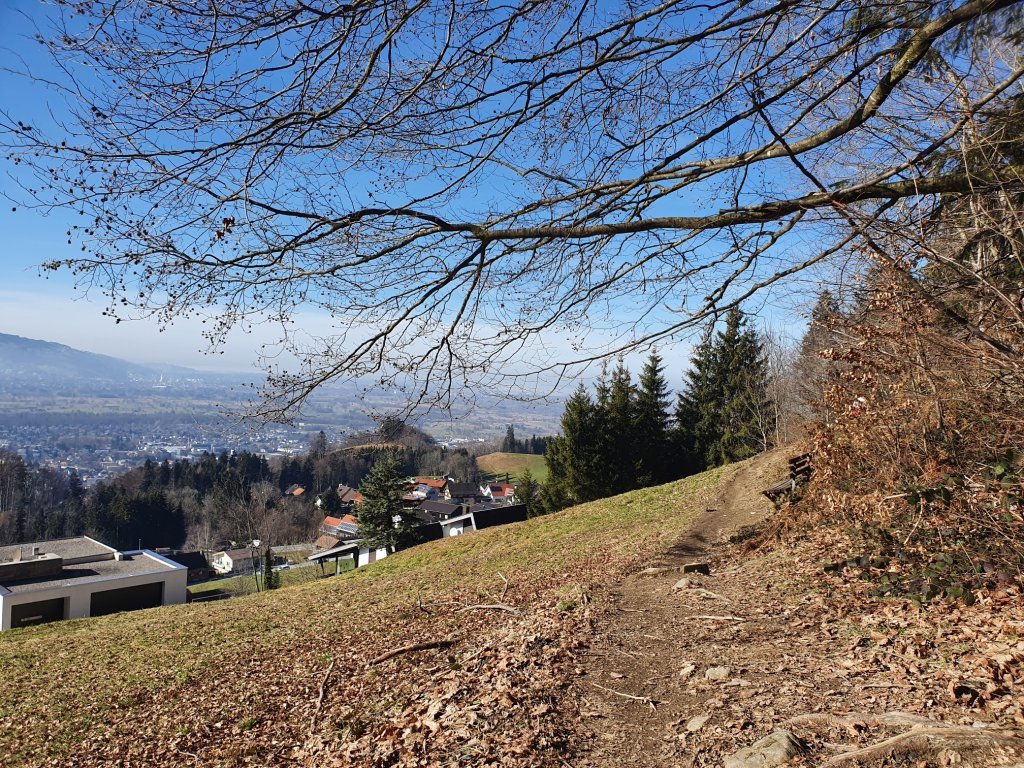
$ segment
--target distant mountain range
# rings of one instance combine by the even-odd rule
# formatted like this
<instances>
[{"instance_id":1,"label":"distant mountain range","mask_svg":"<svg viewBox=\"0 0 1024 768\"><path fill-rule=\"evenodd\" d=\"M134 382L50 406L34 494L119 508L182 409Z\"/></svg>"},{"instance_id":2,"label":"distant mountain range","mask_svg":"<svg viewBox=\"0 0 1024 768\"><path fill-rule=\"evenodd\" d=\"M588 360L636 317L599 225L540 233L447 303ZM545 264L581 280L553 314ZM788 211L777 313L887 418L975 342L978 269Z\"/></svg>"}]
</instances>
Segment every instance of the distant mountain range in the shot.
<instances>
[{"instance_id":1,"label":"distant mountain range","mask_svg":"<svg viewBox=\"0 0 1024 768\"><path fill-rule=\"evenodd\" d=\"M67 382L105 382L129 385L133 383L154 383L164 377L185 378L205 378L207 374L176 366L143 366L105 355L87 352L57 343L0 333L0 379L13 380L20 382L63 380Z\"/></svg>"}]
</instances>

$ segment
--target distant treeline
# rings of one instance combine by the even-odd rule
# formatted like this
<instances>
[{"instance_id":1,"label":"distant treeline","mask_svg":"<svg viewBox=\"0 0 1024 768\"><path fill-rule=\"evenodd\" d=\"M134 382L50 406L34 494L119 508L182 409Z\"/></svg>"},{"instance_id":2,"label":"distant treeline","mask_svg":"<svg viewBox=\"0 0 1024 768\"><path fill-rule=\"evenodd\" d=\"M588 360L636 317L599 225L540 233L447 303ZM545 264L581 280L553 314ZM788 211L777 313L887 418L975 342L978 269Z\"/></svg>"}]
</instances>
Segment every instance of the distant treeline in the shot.
<instances>
[{"instance_id":1,"label":"distant treeline","mask_svg":"<svg viewBox=\"0 0 1024 768\"><path fill-rule=\"evenodd\" d=\"M528 454L537 455L544 455L548 447L555 438L552 436L539 436L535 434L526 439L517 439L515 435L514 426L510 424L507 429L506 435L503 440L500 449L503 452Z\"/></svg>"}]
</instances>

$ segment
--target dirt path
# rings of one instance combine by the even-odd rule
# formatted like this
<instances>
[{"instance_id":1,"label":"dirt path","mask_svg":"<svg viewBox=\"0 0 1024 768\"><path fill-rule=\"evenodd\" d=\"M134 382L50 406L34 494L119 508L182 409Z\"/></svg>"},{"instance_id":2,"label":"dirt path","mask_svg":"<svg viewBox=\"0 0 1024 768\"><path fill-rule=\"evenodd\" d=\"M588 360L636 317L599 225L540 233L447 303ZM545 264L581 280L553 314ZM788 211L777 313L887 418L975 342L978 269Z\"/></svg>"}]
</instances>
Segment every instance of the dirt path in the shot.
<instances>
[{"instance_id":1,"label":"dirt path","mask_svg":"<svg viewBox=\"0 0 1024 768\"><path fill-rule=\"evenodd\" d=\"M969 726L989 717L942 693L946 682L918 651L889 642L907 629L880 625L863 630L801 582L808 569L794 568L799 552L748 556L728 538L771 514L771 505L757 492L783 476L784 458L775 453L742 465L724 483L715 505L698 519L688 535L649 568L609 588L596 602L607 607L595 617L596 635L577 689L588 751L567 763L573 766L721 766L724 758L768 734L792 716L820 712L885 712L900 708ZM832 724L816 733L798 730L810 749L794 764L819 766L826 757L852 747L872 743L906 730L876 723L877 728ZM711 574L683 573L685 564L708 563Z\"/></svg>"}]
</instances>

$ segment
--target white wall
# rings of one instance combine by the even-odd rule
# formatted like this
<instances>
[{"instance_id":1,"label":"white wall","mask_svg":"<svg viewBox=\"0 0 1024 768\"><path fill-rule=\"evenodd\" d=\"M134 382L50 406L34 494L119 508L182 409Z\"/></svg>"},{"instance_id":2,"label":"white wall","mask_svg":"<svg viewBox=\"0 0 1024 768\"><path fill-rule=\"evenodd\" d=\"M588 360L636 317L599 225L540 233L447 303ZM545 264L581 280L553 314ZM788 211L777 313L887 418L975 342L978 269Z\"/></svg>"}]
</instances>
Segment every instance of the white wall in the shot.
<instances>
[{"instance_id":1,"label":"white wall","mask_svg":"<svg viewBox=\"0 0 1024 768\"><path fill-rule=\"evenodd\" d=\"M65 607L66 612L65 619L87 618L90 614L91 596L95 592L160 582L164 583L163 605L181 604L186 601L187 568L154 554L145 555L164 563L170 563L176 567L163 572L113 578L77 585L56 585L52 587L20 594L0 594L0 630L11 629L11 606L59 598L68 598Z\"/></svg>"}]
</instances>

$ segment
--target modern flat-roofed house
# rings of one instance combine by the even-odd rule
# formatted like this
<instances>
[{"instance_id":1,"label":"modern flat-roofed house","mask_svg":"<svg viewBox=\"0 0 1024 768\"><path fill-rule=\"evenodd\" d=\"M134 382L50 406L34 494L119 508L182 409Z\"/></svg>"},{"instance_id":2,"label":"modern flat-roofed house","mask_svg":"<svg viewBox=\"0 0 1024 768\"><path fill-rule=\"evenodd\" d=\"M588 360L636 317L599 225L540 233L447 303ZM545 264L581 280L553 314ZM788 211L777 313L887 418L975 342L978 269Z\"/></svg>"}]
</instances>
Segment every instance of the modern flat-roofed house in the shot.
<instances>
[{"instance_id":1,"label":"modern flat-roofed house","mask_svg":"<svg viewBox=\"0 0 1024 768\"><path fill-rule=\"evenodd\" d=\"M187 568L149 550L121 552L89 537L76 537L30 544L0 547L0 629L4 630L53 621L94 616L185 602Z\"/></svg>"}]
</instances>

